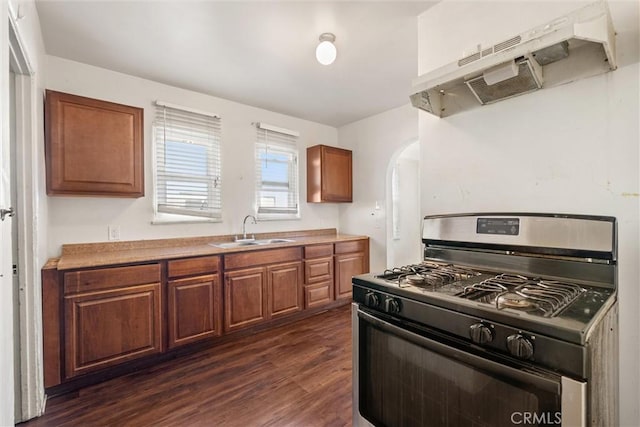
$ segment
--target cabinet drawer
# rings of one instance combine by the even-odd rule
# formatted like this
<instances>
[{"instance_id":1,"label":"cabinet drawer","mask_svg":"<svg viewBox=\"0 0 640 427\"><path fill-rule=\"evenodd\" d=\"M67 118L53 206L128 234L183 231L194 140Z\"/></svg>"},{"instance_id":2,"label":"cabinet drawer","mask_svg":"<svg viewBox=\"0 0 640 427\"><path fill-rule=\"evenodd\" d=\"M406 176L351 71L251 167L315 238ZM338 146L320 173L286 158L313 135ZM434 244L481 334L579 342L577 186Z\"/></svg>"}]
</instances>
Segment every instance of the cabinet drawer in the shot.
<instances>
[{"instance_id":1,"label":"cabinet drawer","mask_svg":"<svg viewBox=\"0 0 640 427\"><path fill-rule=\"evenodd\" d=\"M291 247L289 248L267 250L248 251L224 256L224 264L226 270L241 268L251 267L260 265L280 263L301 260L302 258L302 247Z\"/></svg>"},{"instance_id":2,"label":"cabinet drawer","mask_svg":"<svg viewBox=\"0 0 640 427\"><path fill-rule=\"evenodd\" d=\"M333 280L333 257L328 257L305 261L305 283L310 283L322 281Z\"/></svg>"},{"instance_id":3,"label":"cabinet drawer","mask_svg":"<svg viewBox=\"0 0 640 427\"><path fill-rule=\"evenodd\" d=\"M306 246L304 249L304 258L316 258L329 256L333 255L333 244L325 244L321 245Z\"/></svg>"},{"instance_id":4,"label":"cabinet drawer","mask_svg":"<svg viewBox=\"0 0 640 427\"><path fill-rule=\"evenodd\" d=\"M333 299L332 290L333 292L333 281L328 281L305 286L305 308L309 308L330 303Z\"/></svg>"},{"instance_id":5,"label":"cabinet drawer","mask_svg":"<svg viewBox=\"0 0 640 427\"><path fill-rule=\"evenodd\" d=\"M358 241L353 241L337 243L335 245L335 254L347 253L360 252L365 252L367 244L366 240L356 240Z\"/></svg>"},{"instance_id":6,"label":"cabinet drawer","mask_svg":"<svg viewBox=\"0 0 640 427\"><path fill-rule=\"evenodd\" d=\"M143 284L156 283L161 281L160 264L148 264L142 265L123 267L118 267L70 272L64 273L64 294L70 294L120 287L124 287Z\"/></svg>"},{"instance_id":7,"label":"cabinet drawer","mask_svg":"<svg viewBox=\"0 0 640 427\"><path fill-rule=\"evenodd\" d=\"M168 277L171 278L189 275L198 275L208 273L214 273L219 271L219 256L207 256L205 257L200 257L174 260L168 261Z\"/></svg>"}]
</instances>

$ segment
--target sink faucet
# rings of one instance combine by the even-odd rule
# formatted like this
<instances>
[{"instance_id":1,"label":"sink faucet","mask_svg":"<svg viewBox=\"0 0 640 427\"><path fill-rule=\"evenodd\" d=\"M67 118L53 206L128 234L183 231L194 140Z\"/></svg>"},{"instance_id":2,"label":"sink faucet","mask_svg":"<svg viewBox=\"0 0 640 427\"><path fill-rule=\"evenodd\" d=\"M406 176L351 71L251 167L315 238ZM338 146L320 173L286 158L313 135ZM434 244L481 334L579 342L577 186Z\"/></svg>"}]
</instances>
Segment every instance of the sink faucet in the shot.
<instances>
[{"instance_id":1,"label":"sink faucet","mask_svg":"<svg viewBox=\"0 0 640 427\"><path fill-rule=\"evenodd\" d=\"M256 218L252 215L246 215L243 221L243 228L242 226L243 235L242 239L244 240L247 239L246 230L246 225L247 219L251 218L253 222L253 224L256 224Z\"/></svg>"}]
</instances>

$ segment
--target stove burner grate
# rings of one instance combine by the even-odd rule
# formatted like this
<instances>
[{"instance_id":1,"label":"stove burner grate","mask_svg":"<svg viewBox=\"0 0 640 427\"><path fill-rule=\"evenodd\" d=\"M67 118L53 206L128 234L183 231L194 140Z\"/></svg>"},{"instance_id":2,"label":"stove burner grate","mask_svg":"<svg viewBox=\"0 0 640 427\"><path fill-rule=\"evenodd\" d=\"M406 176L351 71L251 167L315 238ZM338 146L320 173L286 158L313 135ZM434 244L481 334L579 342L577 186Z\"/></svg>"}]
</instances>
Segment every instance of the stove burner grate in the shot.
<instances>
[{"instance_id":1,"label":"stove burner grate","mask_svg":"<svg viewBox=\"0 0 640 427\"><path fill-rule=\"evenodd\" d=\"M443 264L427 261L417 264L404 266L386 270L380 275L375 276L403 287L414 286L424 288L435 288L440 287L465 279L466 279L482 274L469 268L447 264Z\"/></svg>"},{"instance_id":2,"label":"stove burner grate","mask_svg":"<svg viewBox=\"0 0 640 427\"><path fill-rule=\"evenodd\" d=\"M546 280L510 274L501 274L471 285L465 286L462 297L480 302L495 304L498 310L508 308L526 311L540 311L544 317L554 317L567 307L586 290L576 284L552 280Z\"/></svg>"}]
</instances>

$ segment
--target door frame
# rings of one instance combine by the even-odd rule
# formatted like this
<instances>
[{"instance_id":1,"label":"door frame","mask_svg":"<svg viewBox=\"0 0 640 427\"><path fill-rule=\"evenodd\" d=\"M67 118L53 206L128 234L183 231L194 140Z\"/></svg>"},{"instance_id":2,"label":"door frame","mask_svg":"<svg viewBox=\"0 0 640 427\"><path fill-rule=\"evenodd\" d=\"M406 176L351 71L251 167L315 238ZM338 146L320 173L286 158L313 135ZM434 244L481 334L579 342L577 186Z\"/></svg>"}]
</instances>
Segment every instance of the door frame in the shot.
<instances>
[{"instance_id":1,"label":"door frame","mask_svg":"<svg viewBox=\"0 0 640 427\"><path fill-rule=\"evenodd\" d=\"M18 232L17 240L18 250L17 269L18 267L19 307L13 307L19 311L19 325L13 326L19 328L20 342L14 344L20 346L20 377L15 379L16 399L20 401L21 411L15 414L15 422L24 421L43 414L46 398L44 393L43 370L42 337L41 282L39 271L38 258L39 241L37 232L40 219L38 213L39 176L40 164L38 156L38 93L34 69L29 58L19 32L17 22L19 18L8 4L8 23L9 65L15 76L15 125L16 163L16 183L17 197L16 216Z\"/></svg>"}]
</instances>

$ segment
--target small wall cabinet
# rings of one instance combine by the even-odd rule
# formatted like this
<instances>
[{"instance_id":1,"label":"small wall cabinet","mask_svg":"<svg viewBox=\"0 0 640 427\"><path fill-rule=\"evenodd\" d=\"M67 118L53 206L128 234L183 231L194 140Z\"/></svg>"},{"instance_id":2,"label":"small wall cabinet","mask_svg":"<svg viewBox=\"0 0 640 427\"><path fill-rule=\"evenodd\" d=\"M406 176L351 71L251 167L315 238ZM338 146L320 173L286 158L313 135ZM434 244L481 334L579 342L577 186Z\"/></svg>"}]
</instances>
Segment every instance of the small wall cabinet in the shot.
<instances>
[{"instance_id":1,"label":"small wall cabinet","mask_svg":"<svg viewBox=\"0 0 640 427\"><path fill-rule=\"evenodd\" d=\"M144 193L143 140L143 109L64 93L47 90L45 104L45 137L46 181L48 195L75 195L121 197L142 197Z\"/></svg>"},{"instance_id":2,"label":"small wall cabinet","mask_svg":"<svg viewBox=\"0 0 640 427\"><path fill-rule=\"evenodd\" d=\"M317 145L312 147L307 148L307 202L315 203L328 202L352 202L352 151L323 145Z\"/></svg>"}]
</instances>

